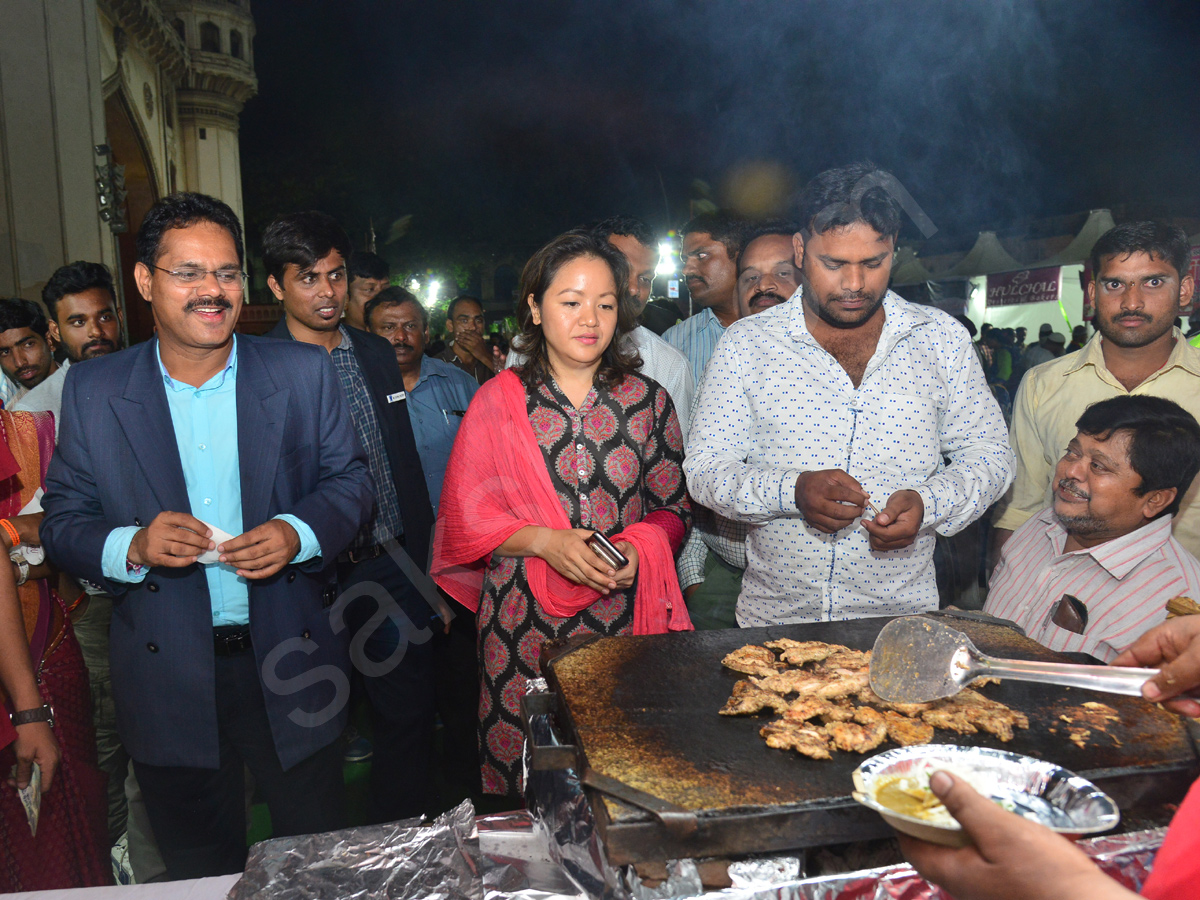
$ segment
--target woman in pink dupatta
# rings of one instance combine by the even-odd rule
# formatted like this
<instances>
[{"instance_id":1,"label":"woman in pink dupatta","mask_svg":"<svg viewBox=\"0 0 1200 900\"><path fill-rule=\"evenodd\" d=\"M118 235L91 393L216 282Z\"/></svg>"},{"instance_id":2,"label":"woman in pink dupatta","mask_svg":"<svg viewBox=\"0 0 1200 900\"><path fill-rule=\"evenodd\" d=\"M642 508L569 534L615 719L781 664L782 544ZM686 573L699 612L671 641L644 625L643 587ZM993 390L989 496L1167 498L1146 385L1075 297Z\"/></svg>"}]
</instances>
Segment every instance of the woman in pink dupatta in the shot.
<instances>
[{"instance_id":1,"label":"woman in pink dupatta","mask_svg":"<svg viewBox=\"0 0 1200 900\"><path fill-rule=\"evenodd\" d=\"M28 579L18 587L12 565L0 560L0 699L5 703L0 719L0 794L0 893L107 885L112 882L108 843L105 777L97 768L88 676L63 603L50 586L44 568L31 566ZM36 541L37 519L19 514L41 486L54 445L55 434L52 414L0 411L0 518L11 519L24 544ZM36 832L34 836L16 789L28 782L31 765L36 761L41 768L43 792ZM13 727L8 713L35 709L47 703L53 708L54 727L40 721ZM11 538L0 534L0 548L10 550ZM16 766L17 778L7 778Z\"/></svg>"},{"instance_id":2,"label":"woman in pink dupatta","mask_svg":"<svg viewBox=\"0 0 1200 900\"><path fill-rule=\"evenodd\" d=\"M447 468L434 546L433 577L460 603L477 612L481 669L480 748L484 792L519 798L522 738L519 702L528 679L540 676L539 654L545 642L582 634L654 633L691 628L675 574L674 560L691 522L682 468L683 444L678 420L666 390L637 372L641 362L626 335L636 324L625 257L606 241L579 230L558 237L532 257L522 274L519 348L528 358L522 369L504 371L481 387L464 418ZM609 537L630 563L619 570L610 567L584 542L595 531Z\"/></svg>"}]
</instances>

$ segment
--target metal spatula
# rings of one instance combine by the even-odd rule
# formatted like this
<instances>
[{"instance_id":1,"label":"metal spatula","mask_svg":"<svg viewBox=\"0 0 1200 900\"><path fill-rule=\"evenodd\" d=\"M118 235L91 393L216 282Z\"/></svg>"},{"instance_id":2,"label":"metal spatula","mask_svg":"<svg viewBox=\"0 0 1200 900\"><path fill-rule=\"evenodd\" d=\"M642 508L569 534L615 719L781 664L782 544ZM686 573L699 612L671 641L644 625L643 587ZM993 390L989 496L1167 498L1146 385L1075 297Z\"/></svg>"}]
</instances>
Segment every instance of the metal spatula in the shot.
<instances>
[{"instance_id":1,"label":"metal spatula","mask_svg":"<svg viewBox=\"0 0 1200 900\"><path fill-rule=\"evenodd\" d=\"M920 703L952 696L976 678L989 676L1004 679L1046 683L1140 697L1142 685L1157 673L1155 669L1078 665L994 658L981 653L966 635L940 622L919 615L894 620L885 626L875 641L870 664L870 686L879 697L889 702Z\"/></svg>"}]
</instances>

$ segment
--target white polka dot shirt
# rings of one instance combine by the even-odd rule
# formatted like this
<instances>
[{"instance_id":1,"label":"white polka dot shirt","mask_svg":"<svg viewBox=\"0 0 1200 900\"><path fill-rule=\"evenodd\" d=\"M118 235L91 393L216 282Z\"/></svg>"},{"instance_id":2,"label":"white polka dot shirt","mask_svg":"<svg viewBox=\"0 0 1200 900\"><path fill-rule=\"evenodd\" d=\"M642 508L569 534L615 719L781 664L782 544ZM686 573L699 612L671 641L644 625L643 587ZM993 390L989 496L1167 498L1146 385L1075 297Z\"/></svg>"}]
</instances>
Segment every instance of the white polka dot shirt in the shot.
<instances>
[{"instance_id":1,"label":"white polka dot shirt","mask_svg":"<svg viewBox=\"0 0 1200 900\"><path fill-rule=\"evenodd\" d=\"M736 611L743 627L907 614L938 607L933 560L935 532L952 535L980 517L1003 494L1012 479L1013 458L1000 409L988 389L967 331L940 310L912 305L889 291L884 300L885 325L858 389L843 368L807 331L799 289L790 301L732 324L720 341L701 381L684 466L690 491L699 503L748 525L746 574ZM880 509L897 490L916 489L925 507L922 529L913 544L899 551L873 551L859 522L831 535L807 525L794 502L795 482L802 472L836 468L850 473Z\"/></svg>"}]
</instances>

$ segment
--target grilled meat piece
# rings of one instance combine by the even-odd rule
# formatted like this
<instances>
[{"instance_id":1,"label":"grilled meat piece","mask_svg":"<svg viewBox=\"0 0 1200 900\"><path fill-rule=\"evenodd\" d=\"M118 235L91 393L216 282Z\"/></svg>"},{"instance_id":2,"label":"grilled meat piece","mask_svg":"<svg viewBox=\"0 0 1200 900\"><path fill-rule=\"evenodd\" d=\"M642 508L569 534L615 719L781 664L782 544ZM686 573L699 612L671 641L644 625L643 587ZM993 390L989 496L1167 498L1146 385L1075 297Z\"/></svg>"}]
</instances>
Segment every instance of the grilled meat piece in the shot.
<instances>
[{"instance_id":1,"label":"grilled meat piece","mask_svg":"<svg viewBox=\"0 0 1200 900\"><path fill-rule=\"evenodd\" d=\"M832 702L812 697L801 697L791 703L783 715L784 719L791 722L804 722L823 714L830 710L833 706Z\"/></svg>"},{"instance_id":2,"label":"grilled meat piece","mask_svg":"<svg viewBox=\"0 0 1200 900\"><path fill-rule=\"evenodd\" d=\"M883 712L889 739L900 746L907 746L925 744L929 743L933 740L934 730L933 726L918 718L912 718L891 710Z\"/></svg>"},{"instance_id":3,"label":"grilled meat piece","mask_svg":"<svg viewBox=\"0 0 1200 900\"><path fill-rule=\"evenodd\" d=\"M884 714L870 707L864 706L853 709L853 721L865 726L872 725L886 720Z\"/></svg>"},{"instance_id":4,"label":"grilled meat piece","mask_svg":"<svg viewBox=\"0 0 1200 900\"><path fill-rule=\"evenodd\" d=\"M761 689L747 680L740 680L735 684L730 697L720 711L721 715L733 716L738 715L751 715L766 709L781 713L788 709L788 702L779 694Z\"/></svg>"},{"instance_id":5,"label":"grilled meat piece","mask_svg":"<svg viewBox=\"0 0 1200 900\"><path fill-rule=\"evenodd\" d=\"M904 716L919 717L925 710L930 708L932 704L928 703L894 703L881 699L869 686L858 692L857 696L860 702L879 707L886 710L892 710Z\"/></svg>"},{"instance_id":6,"label":"grilled meat piece","mask_svg":"<svg viewBox=\"0 0 1200 900\"><path fill-rule=\"evenodd\" d=\"M802 696L816 696L821 688L826 687L826 681L806 671L798 669L788 669L781 672L775 673L766 677L752 679L757 686L765 690L772 691L782 695L796 693Z\"/></svg>"},{"instance_id":7,"label":"grilled meat piece","mask_svg":"<svg viewBox=\"0 0 1200 900\"><path fill-rule=\"evenodd\" d=\"M765 740L768 747L779 749L792 749L801 754L816 759L831 759L828 735L823 728L805 723L779 720L763 726L760 730L760 734Z\"/></svg>"},{"instance_id":8,"label":"grilled meat piece","mask_svg":"<svg viewBox=\"0 0 1200 900\"><path fill-rule=\"evenodd\" d=\"M774 654L767 648L755 645L746 645L731 652L722 660L722 664L728 668L741 673L760 676L769 676L784 668L783 664L779 663Z\"/></svg>"},{"instance_id":9,"label":"grilled meat piece","mask_svg":"<svg viewBox=\"0 0 1200 900\"><path fill-rule=\"evenodd\" d=\"M813 671L826 672L841 669L847 669L857 671L866 671L870 664L871 651L861 651L843 647L837 647L834 652L827 656L813 667Z\"/></svg>"},{"instance_id":10,"label":"grilled meat piece","mask_svg":"<svg viewBox=\"0 0 1200 900\"><path fill-rule=\"evenodd\" d=\"M1026 729L1030 726L1027 716L968 688L946 701L965 709L968 720L974 725L1006 742L1012 739L1014 726Z\"/></svg>"},{"instance_id":11,"label":"grilled meat piece","mask_svg":"<svg viewBox=\"0 0 1200 900\"><path fill-rule=\"evenodd\" d=\"M768 648L781 651L781 658L785 663L795 666L800 666L810 662L818 662L825 659L835 652L846 649L838 645L815 641L798 641L785 638L765 643Z\"/></svg>"},{"instance_id":12,"label":"grilled meat piece","mask_svg":"<svg viewBox=\"0 0 1200 900\"><path fill-rule=\"evenodd\" d=\"M816 690L816 696L829 700L839 699L857 693L869 685L869 674L865 670L861 672L852 672L846 671L838 674L831 680L822 678L823 686Z\"/></svg>"},{"instance_id":13,"label":"grilled meat piece","mask_svg":"<svg viewBox=\"0 0 1200 900\"><path fill-rule=\"evenodd\" d=\"M885 723L880 721L870 725L863 725L852 722L831 722L824 727L836 748L844 751L864 753L879 746L887 736L887 729Z\"/></svg>"},{"instance_id":14,"label":"grilled meat piece","mask_svg":"<svg viewBox=\"0 0 1200 900\"><path fill-rule=\"evenodd\" d=\"M856 708L848 704L831 703L828 708L820 714L822 721L826 724L834 722L847 722L855 719Z\"/></svg>"},{"instance_id":15,"label":"grilled meat piece","mask_svg":"<svg viewBox=\"0 0 1200 900\"><path fill-rule=\"evenodd\" d=\"M922 720L931 726L963 734L975 734L978 730L970 720L966 708L953 705L945 705L943 700L921 713Z\"/></svg>"}]
</instances>

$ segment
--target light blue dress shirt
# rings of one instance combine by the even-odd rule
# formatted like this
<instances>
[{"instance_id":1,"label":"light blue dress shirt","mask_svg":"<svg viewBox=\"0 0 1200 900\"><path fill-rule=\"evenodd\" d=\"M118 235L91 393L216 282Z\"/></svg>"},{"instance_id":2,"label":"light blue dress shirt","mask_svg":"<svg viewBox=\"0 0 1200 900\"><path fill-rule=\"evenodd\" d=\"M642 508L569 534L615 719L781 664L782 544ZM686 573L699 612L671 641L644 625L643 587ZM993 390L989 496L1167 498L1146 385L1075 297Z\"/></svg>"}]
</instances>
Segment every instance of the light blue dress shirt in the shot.
<instances>
[{"instance_id":1,"label":"light blue dress shirt","mask_svg":"<svg viewBox=\"0 0 1200 900\"><path fill-rule=\"evenodd\" d=\"M725 330L711 308L706 308L687 319L678 323L665 331L662 336L663 340L680 350L688 359L697 388L705 368Z\"/></svg>"},{"instance_id":2,"label":"light blue dress shirt","mask_svg":"<svg viewBox=\"0 0 1200 900\"><path fill-rule=\"evenodd\" d=\"M199 388L172 378L162 364L160 351L156 348L189 499L190 514L237 537L246 530L242 517L236 394L237 357L236 336L226 366ZM210 597L214 626L249 624L249 596L247 579L237 576L234 566L218 563L204 566ZM106 577L118 583L139 583L150 569L139 565L130 571L126 564L129 546L140 527L126 525L112 530L105 542L101 566ZM301 563L320 554L320 546L310 526L294 516L285 514L274 517L291 523L302 544L292 563Z\"/></svg>"},{"instance_id":3,"label":"light blue dress shirt","mask_svg":"<svg viewBox=\"0 0 1200 900\"><path fill-rule=\"evenodd\" d=\"M479 385L474 378L454 365L435 358L426 357L422 359L418 382L407 394L407 407L433 510L436 515L445 473L452 447L464 414Z\"/></svg>"}]
</instances>

